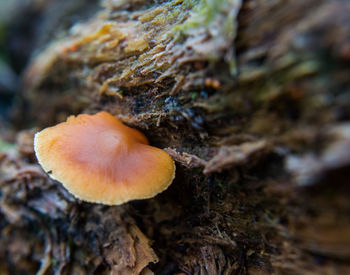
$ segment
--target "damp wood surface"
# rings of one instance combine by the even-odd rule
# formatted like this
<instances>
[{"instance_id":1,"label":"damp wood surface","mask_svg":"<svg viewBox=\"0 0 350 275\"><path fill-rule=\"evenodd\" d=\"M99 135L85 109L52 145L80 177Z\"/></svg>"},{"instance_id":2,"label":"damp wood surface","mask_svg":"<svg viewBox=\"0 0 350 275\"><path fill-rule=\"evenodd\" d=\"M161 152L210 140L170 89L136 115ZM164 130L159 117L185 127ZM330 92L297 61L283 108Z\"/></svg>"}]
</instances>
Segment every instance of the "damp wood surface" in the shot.
<instances>
[{"instance_id":1,"label":"damp wood surface","mask_svg":"<svg viewBox=\"0 0 350 275\"><path fill-rule=\"evenodd\" d=\"M0 36L0 47L9 39L24 36L17 25L26 25L29 19L22 14L39 14L36 24L30 26L35 39L28 47L27 61L19 77L18 91L7 122L0 119L0 274L248 274L350 274L350 122L350 4L344 0L277 0L181 0L157 1L135 0L76 1L74 5L68 1L32 1L29 6L17 6L18 10L8 24L17 24L11 37ZM42 171L35 158L32 140L36 131L66 120L67 116L106 110L129 126L139 129L149 138L150 144L169 152L176 164L176 177L169 189L152 199L131 202L121 206L105 206L79 201Z\"/></svg>"}]
</instances>

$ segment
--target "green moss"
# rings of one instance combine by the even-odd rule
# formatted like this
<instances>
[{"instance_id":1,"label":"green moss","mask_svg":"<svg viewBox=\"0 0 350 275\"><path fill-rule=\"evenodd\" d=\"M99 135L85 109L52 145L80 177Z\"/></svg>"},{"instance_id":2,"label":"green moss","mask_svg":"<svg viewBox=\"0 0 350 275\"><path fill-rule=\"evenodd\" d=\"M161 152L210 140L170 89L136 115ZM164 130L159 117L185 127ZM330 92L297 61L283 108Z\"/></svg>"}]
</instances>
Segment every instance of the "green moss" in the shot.
<instances>
[{"instance_id":1,"label":"green moss","mask_svg":"<svg viewBox=\"0 0 350 275\"><path fill-rule=\"evenodd\" d=\"M5 152L10 150L14 150L16 149L16 145L8 143L4 141L0 138L0 152Z\"/></svg>"},{"instance_id":2,"label":"green moss","mask_svg":"<svg viewBox=\"0 0 350 275\"><path fill-rule=\"evenodd\" d=\"M171 2L170 6L175 6L181 4L184 9L190 9L194 7L195 5L196 4L197 4L199 0L175 0Z\"/></svg>"},{"instance_id":3,"label":"green moss","mask_svg":"<svg viewBox=\"0 0 350 275\"><path fill-rule=\"evenodd\" d=\"M194 34L198 32L204 32L208 31L212 33L217 37L222 36L225 41L232 41L236 35L236 18L241 2L240 0L185 0L181 6L181 10L188 10L189 17L181 24L174 26L171 33L176 40L180 41L186 37ZM237 75L237 65L233 56L230 60L227 60L230 69L231 75ZM207 55L207 59L210 61L216 61L218 57L216 53L211 56Z\"/></svg>"},{"instance_id":4,"label":"green moss","mask_svg":"<svg viewBox=\"0 0 350 275\"><path fill-rule=\"evenodd\" d=\"M200 1L192 0L188 0L183 3L189 8L193 8L192 14L188 20L184 23L175 27L174 29L186 33L193 29L201 27L205 27L209 25L220 13L226 13L227 7L232 0L198 0ZM234 25L234 18L230 18L232 17L228 15L225 21L223 27L224 32L230 32L235 29Z\"/></svg>"},{"instance_id":5,"label":"green moss","mask_svg":"<svg viewBox=\"0 0 350 275\"><path fill-rule=\"evenodd\" d=\"M53 258L51 260L51 264L54 266L58 265L57 264L57 259Z\"/></svg>"},{"instance_id":6,"label":"green moss","mask_svg":"<svg viewBox=\"0 0 350 275\"><path fill-rule=\"evenodd\" d=\"M192 100L196 99L199 95L197 92L192 92L191 95Z\"/></svg>"}]
</instances>

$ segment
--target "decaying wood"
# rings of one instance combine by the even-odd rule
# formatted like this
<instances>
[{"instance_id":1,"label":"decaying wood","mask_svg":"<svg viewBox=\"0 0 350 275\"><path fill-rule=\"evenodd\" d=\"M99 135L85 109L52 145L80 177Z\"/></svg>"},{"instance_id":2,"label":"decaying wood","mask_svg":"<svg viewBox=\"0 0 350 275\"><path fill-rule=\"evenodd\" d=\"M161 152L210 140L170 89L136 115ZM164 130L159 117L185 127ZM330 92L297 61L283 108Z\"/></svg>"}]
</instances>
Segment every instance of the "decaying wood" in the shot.
<instances>
[{"instance_id":1,"label":"decaying wood","mask_svg":"<svg viewBox=\"0 0 350 275\"><path fill-rule=\"evenodd\" d=\"M127 210L122 207L107 208L99 205L90 205L84 206L59 185L50 179L37 164L29 164L20 156L5 155L2 159L0 165L1 175L0 179L2 194L0 202L0 207L2 222L2 245L0 249L1 260L3 267L11 269L11 260L19 261L16 269L20 272L27 272L34 268L38 269L38 274L45 274L50 270L59 273L81 272L86 273L96 270L110 270L110 274L140 274L149 263L156 263L158 258L150 245L150 241L137 227L134 220L127 216ZM32 249L36 249L34 255Z\"/></svg>"},{"instance_id":2,"label":"decaying wood","mask_svg":"<svg viewBox=\"0 0 350 275\"><path fill-rule=\"evenodd\" d=\"M55 36L33 54L32 59L24 73L21 98L14 111L14 121L26 128L12 139L15 146L0 153L0 274L50 274L180 274L346 274L350 272L350 199L349 179L350 59L350 7L347 0L290 0L272 1L248 0L220 0L118 1L106 0L94 14ZM36 162L30 140L35 130L64 120L69 115L82 112L93 113L101 110L108 111L127 124L143 131L153 145L165 149L176 161L176 179L168 190L151 200L133 202L117 208L79 202L44 174ZM6 137L2 129L0 137Z\"/></svg>"}]
</instances>

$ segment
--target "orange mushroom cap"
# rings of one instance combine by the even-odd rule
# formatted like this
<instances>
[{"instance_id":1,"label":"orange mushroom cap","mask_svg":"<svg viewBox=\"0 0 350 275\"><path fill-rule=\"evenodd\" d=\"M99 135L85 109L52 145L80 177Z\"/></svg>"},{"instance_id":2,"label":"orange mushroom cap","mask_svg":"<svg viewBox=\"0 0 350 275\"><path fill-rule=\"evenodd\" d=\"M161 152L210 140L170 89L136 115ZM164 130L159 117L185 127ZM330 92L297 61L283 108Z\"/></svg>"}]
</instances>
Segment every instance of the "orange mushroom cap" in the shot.
<instances>
[{"instance_id":1,"label":"orange mushroom cap","mask_svg":"<svg viewBox=\"0 0 350 275\"><path fill-rule=\"evenodd\" d=\"M94 115L81 114L76 117L70 116L67 121L45 129L35 134L34 141L34 148L38 161L45 171L49 173L50 177L59 181L76 197L85 201L113 205L118 205L133 200L150 198L167 189L174 179L175 173L174 161L165 151L148 145L148 140L140 131L127 127L109 113L101 112Z\"/></svg>"}]
</instances>

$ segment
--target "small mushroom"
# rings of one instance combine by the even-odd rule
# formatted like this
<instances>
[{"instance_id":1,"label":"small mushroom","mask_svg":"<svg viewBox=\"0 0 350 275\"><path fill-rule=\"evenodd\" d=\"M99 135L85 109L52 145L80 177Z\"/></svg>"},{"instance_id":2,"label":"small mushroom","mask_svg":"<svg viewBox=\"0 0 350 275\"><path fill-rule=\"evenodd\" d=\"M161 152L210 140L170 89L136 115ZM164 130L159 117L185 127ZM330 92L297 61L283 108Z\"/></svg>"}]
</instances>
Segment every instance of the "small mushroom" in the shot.
<instances>
[{"instance_id":1,"label":"small mushroom","mask_svg":"<svg viewBox=\"0 0 350 275\"><path fill-rule=\"evenodd\" d=\"M132 200L150 198L167 189L174 179L175 173L175 164L169 154L158 148L150 146L146 137L139 131L126 126L108 112L101 112L94 115L81 114L76 117L70 116L67 121L45 129L35 134L34 145L36 156L40 164L50 177L61 182L68 191L78 198L85 201L110 205L119 205Z\"/></svg>"}]
</instances>

